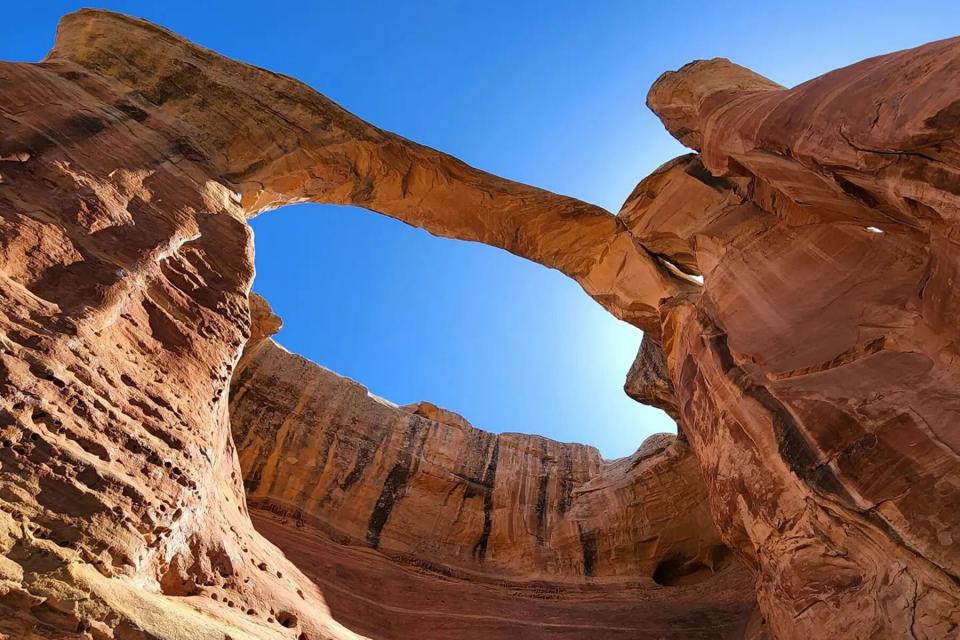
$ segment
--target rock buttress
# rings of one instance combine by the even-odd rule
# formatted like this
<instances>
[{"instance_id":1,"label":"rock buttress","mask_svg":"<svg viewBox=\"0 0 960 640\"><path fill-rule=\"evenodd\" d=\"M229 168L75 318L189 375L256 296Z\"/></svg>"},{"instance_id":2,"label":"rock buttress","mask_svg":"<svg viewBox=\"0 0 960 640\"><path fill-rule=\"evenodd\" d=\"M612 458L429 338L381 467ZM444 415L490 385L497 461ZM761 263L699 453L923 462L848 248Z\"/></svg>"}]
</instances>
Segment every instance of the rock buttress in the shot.
<instances>
[{"instance_id":1,"label":"rock buttress","mask_svg":"<svg viewBox=\"0 0 960 640\"><path fill-rule=\"evenodd\" d=\"M705 473L715 517L726 542L757 568L759 603L775 637L951 637L960 625L960 492L960 372L957 355L957 220L960 213L960 154L957 147L960 97L960 40L953 39L864 61L787 90L725 60L700 61L661 77L647 99L672 133L701 154L677 159L640 184L620 215L644 240L660 220L671 242L662 249L705 276L701 296L679 296L661 306L663 344L684 431ZM690 212L688 190L704 205Z\"/></svg>"}]
</instances>

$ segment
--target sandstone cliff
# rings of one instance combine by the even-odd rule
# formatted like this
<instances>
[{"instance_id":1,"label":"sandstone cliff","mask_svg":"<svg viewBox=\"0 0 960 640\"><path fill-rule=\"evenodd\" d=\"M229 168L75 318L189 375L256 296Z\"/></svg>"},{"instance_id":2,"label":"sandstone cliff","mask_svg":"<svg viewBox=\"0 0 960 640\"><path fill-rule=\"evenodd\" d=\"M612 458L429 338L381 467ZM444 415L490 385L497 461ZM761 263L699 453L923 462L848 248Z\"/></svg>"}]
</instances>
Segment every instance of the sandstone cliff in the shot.
<instances>
[{"instance_id":1,"label":"sandstone cliff","mask_svg":"<svg viewBox=\"0 0 960 640\"><path fill-rule=\"evenodd\" d=\"M249 345L235 373L231 390L230 413L248 498L258 528L293 558L308 557L299 566L322 586L338 620L370 636L396 638L447 637L432 626L440 618L449 628L449 637L527 638L554 637L632 637L654 632L675 637L743 637L755 607L750 573L730 557L710 519L706 491L689 448L667 433L650 438L632 457L603 461L595 449L522 434L492 434L476 429L460 416L425 402L400 408L370 394L364 387L288 352L268 338Z\"/></svg>"},{"instance_id":2,"label":"sandstone cliff","mask_svg":"<svg viewBox=\"0 0 960 640\"><path fill-rule=\"evenodd\" d=\"M153 25L107 12L82 11L63 18L54 49L41 64L0 64L0 634L15 638L355 638L339 620L364 618L371 637L403 634L400 607L436 611L429 632L456 637L458 627L488 636L500 623L465 624L469 598L557 638L588 633L550 625L595 615L629 635L646 619L665 637L745 637L766 631L775 638L947 638L960 629L960 473L957 220L960 209L960 38L867 60L788 90L726 60L698 61L658 79L647 100L672 134L697 153L672 160L640 183L616 218L591 205L505 180L367 124L297 81L222 58ZM360 387L289 356L264 339L277 321L249 319L253 245L246 218L272 207L305 200L360 205L449 237L485 242L565 272L610 312L644 329L649 336L626 385L634 396L675 412L685 440L607 465L587 449L518 436L492 436L430 406L402 409L371 400ZM564 586L555 607L533 607L503 585L533 581ZM257 505L289 510L287 524L260 511L254 517L301 568L254 530L242 491L245 478ZM227 413L230 379L244 462L240 465ZM728 565L708 563L719 541L734 553ZM256 395L272 366L278 395ZM290 447L329 456L289 463ZM450 600L435 594L443 571L451 572ZM256 337L237 377L234 371L252 330ZM310 535L288 522L298 508ZM692 575L697 584L656 585ZM704 525L703 495L716 529Z\"/></svg>"}]
</instances>

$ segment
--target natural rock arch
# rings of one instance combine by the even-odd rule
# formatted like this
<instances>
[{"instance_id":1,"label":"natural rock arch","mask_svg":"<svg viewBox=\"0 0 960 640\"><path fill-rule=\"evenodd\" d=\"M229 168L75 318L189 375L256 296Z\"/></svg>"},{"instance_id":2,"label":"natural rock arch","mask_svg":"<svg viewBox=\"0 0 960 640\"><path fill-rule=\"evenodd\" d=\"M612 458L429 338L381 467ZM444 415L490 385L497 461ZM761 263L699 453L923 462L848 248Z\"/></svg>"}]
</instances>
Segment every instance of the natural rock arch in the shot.
<instances>
[{"instance_id":1,"label":"natural rock arch","mask_svg":"<svg viewBox=\"0 0 960 640\"><path fill-rule=\"evenodd\" d=\"M862 62L788 90L724 60L699 61L658 79L647 101L674 135L699 153L669 162L639 185L617 219L588 204L494 177L362 122L298 82L222 58L151 25L113 14L83 10L64 19L52 54L40 65L4 64L0 78L4 135L0 142L0 299L2 412L0 416L0 631L19 637L174 637L174 628L189 628L196 637L352 637L330 617L317 587L250 527L227 417L226 388L248 335L248 293L252 271L247 217L272 206L304 200L359 204L447 236L487 242L565 272L606 308L657 338L647 348L671 380L651 373L637 391L675 410L709 491L711 511L723 541L755 573L759 608L773 637L945 637L960 625L957 521L960 517L958 415L956 252L960 40L952 39ZM671 564L659 574L665 581L682 578ZM703 289L679 272L705 275Z\"/></svg>"}]
</instances>

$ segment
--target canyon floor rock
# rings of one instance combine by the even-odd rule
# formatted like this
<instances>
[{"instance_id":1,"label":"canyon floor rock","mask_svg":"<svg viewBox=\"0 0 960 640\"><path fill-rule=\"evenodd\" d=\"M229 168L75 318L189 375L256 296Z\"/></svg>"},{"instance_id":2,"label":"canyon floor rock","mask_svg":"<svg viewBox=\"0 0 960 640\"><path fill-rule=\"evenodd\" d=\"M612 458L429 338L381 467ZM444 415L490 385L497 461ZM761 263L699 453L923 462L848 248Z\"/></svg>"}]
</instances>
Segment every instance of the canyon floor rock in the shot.
<instances>
[{"instance_id":1,"label":"canyon floor rock","mask_svg":"<svg viewBox=\"0 0 960 640\"><path fill-rule=\"evenodd\" d=\"M113 13L85 10L64 17L53 50L40 64L0 63L0 634L9 638L163 639L528 638L951 638L960 630L960 357L958 353L960 173L960 38L866 60L789 89L723 59L697 61L659 78L647 104L693 153L671 160L639 183L617 216L592 205L488 174L364 122L296 80L223 58L154 25ZM490 434L427 402L401 408L283 349L270 338L280 324L264 302L251 296L253 240L246 220L266 210L301 201L359 205L445 236L491 244L569 275L606 310L646 331L624 390L678 418L680 437L658 436L625 460L606 461L589 448L515 434Z\"/></svg>"}]
</instances>

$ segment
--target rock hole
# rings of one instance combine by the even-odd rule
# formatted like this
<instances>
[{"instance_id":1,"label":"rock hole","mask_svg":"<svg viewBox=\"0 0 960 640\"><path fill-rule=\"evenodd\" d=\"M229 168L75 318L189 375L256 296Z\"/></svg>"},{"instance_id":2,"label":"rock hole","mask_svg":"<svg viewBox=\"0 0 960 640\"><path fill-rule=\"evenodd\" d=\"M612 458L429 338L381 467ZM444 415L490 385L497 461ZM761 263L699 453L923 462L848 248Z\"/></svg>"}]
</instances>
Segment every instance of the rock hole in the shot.
<instances>
[{"instance_id":1,"label":"rock hole","mask_svg":"<svg viewBox=\"0 0 960 640\"><path fill-rule=\"evenodd\" d=\"M276 616L277 620L282 627L289 628L293 628L298 624L298 619L296 615L290 612L284 611L280 611Z\"/></svg>"},{"instance_id":2,"label":"rock hole","mask_svg":"<svg viewBox=\"0 0 960 640\"><path fill-rule=\"evenodd\" d=\"M710 549L705 557L689 557L679 554L672 554L660 560L653 573L652 578L658 584L664 586L683 586L695 584L708 579L719 569L726 564L729 557L729 551L726 547L718 546Z\"/></svg>"}]
</instances>

